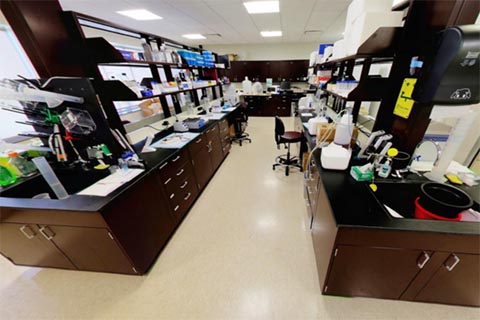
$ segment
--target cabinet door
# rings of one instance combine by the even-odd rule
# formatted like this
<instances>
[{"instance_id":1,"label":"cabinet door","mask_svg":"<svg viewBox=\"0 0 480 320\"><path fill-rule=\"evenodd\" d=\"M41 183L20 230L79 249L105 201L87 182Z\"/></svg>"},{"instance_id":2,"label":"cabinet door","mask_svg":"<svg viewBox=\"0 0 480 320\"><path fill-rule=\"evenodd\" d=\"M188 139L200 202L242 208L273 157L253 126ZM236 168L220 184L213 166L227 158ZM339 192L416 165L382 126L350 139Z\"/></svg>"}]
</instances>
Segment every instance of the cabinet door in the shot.
<instances>
[{"instance_id":1,"label":"cabinet door","mask_svg":"<svg viewBox=\"0 0 480 320\"><path fill-rule=\"evenodd\" d=\"M28 224L2 223L0 226L0 252L15 264L42 267L53 267L69 269L75 269L75 267L67 257L52 243L43 236L36 225Z\"/></svg>"},{"instance_id":2,"label":"cabinet door","mask_svg":"<svg viewBox=\"0 0 480 320\"><path fill-rule=\"evenodd\" d=\"M40 226L40 230L65 253L78 269L83 270L108 272L125 273L134 274L135 272L131 263L122 251L122 250L114 239L112 234L106 229L76 227L54 226Z\"/></svg>"},{"instance_id":3,"label":"cabinet door","mask_svg":"<svg viewBox=\"0 0 480 320\"><path fill-rule=\"evenodd\" d=\"M480 306L480 255L468 254L461 254L451 253L444 261L426 285L415 298L416 301L435 302L449 304L475 306Z\"/></svg>"},{"instance_id":4,"label":"cabinet door","mask_svg":"<svg viewBox=\"0 0 480 320\"><path fill-rule=\"evenodd\" d=\"M194 169L195 175L198 185L199 190L201 190L205 187L209 180L213 172L212 165L209 152L208 153L207 147L199 151L192 157L192 161Z\"/></svg>"},{"instance_id":5,"label":"cabinet door","mask_svg":"<svg viewBox=\"0 0 480 320\"><path fill-rule=\"evenodd\" d=\"M328 294L346 296L356 296L398 299L409 284L414 278L421 268L417 266L417 260L421 259L423 251L419 250L388 248L380 248L345 246L338 246L335 250L333 262L330 268L327 285L324 289L324 293Z\"/></svg>"}]
</instances>

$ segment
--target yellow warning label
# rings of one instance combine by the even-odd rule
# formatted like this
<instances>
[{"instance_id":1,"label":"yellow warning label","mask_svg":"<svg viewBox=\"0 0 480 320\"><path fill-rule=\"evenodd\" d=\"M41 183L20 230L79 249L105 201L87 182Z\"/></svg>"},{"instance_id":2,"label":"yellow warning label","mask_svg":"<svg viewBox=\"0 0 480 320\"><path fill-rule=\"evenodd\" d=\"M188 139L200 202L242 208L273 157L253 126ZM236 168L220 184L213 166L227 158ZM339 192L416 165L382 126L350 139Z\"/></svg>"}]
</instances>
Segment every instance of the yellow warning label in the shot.
<instances>
[{"instance_id":1,"label":"yellow warning label","mask_svg":"<svg viewBox=\"0 0 480 320\"><path fill-rule=\"evenodd\" d=\"M413 78L405 78L400 91L398 97L394 110L394 114L403 118L408 119L411 111L415 101L411 98L417 79Z\"/></svg>"}]
</instances>

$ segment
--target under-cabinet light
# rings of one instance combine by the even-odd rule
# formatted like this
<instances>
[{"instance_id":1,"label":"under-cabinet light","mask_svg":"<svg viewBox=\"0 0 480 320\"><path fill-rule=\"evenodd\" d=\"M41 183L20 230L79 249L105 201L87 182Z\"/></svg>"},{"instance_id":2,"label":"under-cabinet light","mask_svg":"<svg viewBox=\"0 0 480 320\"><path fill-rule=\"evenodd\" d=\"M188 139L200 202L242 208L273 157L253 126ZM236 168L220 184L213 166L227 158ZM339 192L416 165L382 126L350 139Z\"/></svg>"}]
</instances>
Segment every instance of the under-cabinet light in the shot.
<instances>
[{"instance_id":1,"label":"under-cabinet light","mask_svg":"<svg viewBox=\"0 0 480 320\"><path fill-rule=\"evenodd\" d=\"M134 19L137 20L143 21L152 20L159 20L163 18L147 10L143 9L135 9L137 10L133 10L117 11L117 13L118 13Z\"/></svg>"},{"instance_id":2,"label":"under-cabinet light","mask_svg":"<svg viewBox=\"0 0 480 320\"><path fill-rule=\"evenodd\" d=\"M206 39L206 37L200 34L186 34L182 35L182 37L193 40L200 39Z\"/></svg>"},{"instance_id":3,"label":"under-cabinet light","mask_svg":"<svg viewBox=\"0 0 480 320\"><path fill-rule=\"evenodd\" d=\"M279 1L251 1L249 2L245 2L243 3L246 8L247 12L250 14L274 13L276 13L280 11L279 6Z\"/></svg>"},{"instance_id":4,"label":"under-cabinet light","mask_svg":"<svg viewBox=\"0 0 480 320\"><path fill-rule=\"evenodd\" d=\"M278 37L282 36L282 31L261 31L262 38L263 37Z\"/></svg>"}]
</instances>

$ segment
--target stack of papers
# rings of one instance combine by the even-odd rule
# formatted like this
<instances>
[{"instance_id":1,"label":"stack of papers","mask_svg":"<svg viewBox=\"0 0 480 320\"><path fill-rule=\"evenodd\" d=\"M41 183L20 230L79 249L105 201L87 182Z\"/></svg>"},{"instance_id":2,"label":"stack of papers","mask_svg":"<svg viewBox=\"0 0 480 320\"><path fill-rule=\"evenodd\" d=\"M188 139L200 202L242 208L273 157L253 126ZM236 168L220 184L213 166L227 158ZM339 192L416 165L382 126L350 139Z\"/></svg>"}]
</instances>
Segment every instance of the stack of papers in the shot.
<instances>
[{"instance_id":1,"label":"stack of papers","mask_svg":"<svg viewBox=\"0 0 480 320\"><path fill-rule=\"evenodd\" d=\"M77 193L77 195L105 196L106 196L124 184L130 181L144 171L143 169L129 169L125 170L119 170L105 178L100 180L94 184L87 188Z\"/></svg>"}]
</instances>

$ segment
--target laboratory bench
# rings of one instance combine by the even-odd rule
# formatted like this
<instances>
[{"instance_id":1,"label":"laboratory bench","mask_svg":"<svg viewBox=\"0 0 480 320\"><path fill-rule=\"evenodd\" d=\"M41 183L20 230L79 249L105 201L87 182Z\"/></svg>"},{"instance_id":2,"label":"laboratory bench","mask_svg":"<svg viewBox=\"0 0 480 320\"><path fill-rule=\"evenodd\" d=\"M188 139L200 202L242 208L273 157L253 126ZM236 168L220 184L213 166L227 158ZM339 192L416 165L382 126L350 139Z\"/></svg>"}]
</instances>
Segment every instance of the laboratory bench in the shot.
<instances>
[{"instance_id":1,"label":"laboratory bench","mask_svg":"<svg viewBox=\"0 0 480 320\"><path fill-rule=\"evenodd\" d=\"M272 93L250 94L239 94L241 98L246 104L248 116L290 116L292 112L292 102L297 103L302 97L306 96L307 91L301 91L299 92L286 92Z\"/></svg>"},{"instance_id":2,"label":"laboratory bench","mask_svg":"<svg viewBox=\"0 0 480 320\"><path fill-rule=\"evenodd\" d=\"M230 151L229 120L236 111L232 111L220 120L210 120L200 129L194 131L199 135L181 149L158 149L154 152L139 154L144 163L146 170L106 196L94 196L73 194L108 175L108 173L89 171L56 170L57 175L71 195L64 200L44 199L30 199L33 195L50 190L39 174L0 192L0 232L2 240L0 253L16 265L46 267L140 275L147 272L193 204ZM161 139L174 131L170 128L157 136L155 140Z\"/></svg>"},{"instance_id":3,"label":"laboratory bench","mask_svg":"<svg viewBox=\"0 0 480 320\"><path fill-rule=\"evenodd\" d=\"M348 170L342 171L327 170L322 168L320 160L321 150L316 150L311 157L310 172L305 174L304 196L311 221L311 231L321 289L323 293L328 295L369 297L473 306L480 306L480 222L457 222L414 219L410 211L403 219L390 216L370 187L368 182L358 182L351 177ZM383 190L383 195L395 200L402 210L409 210L416 190L427 180L414 174L401 179L375 180L378 187L377 194ZM475 201L477 211L480 195L480 187L466 189ZM303 130L309 149L314 149L316 137Z\"/></svg>"}]
</instances>

